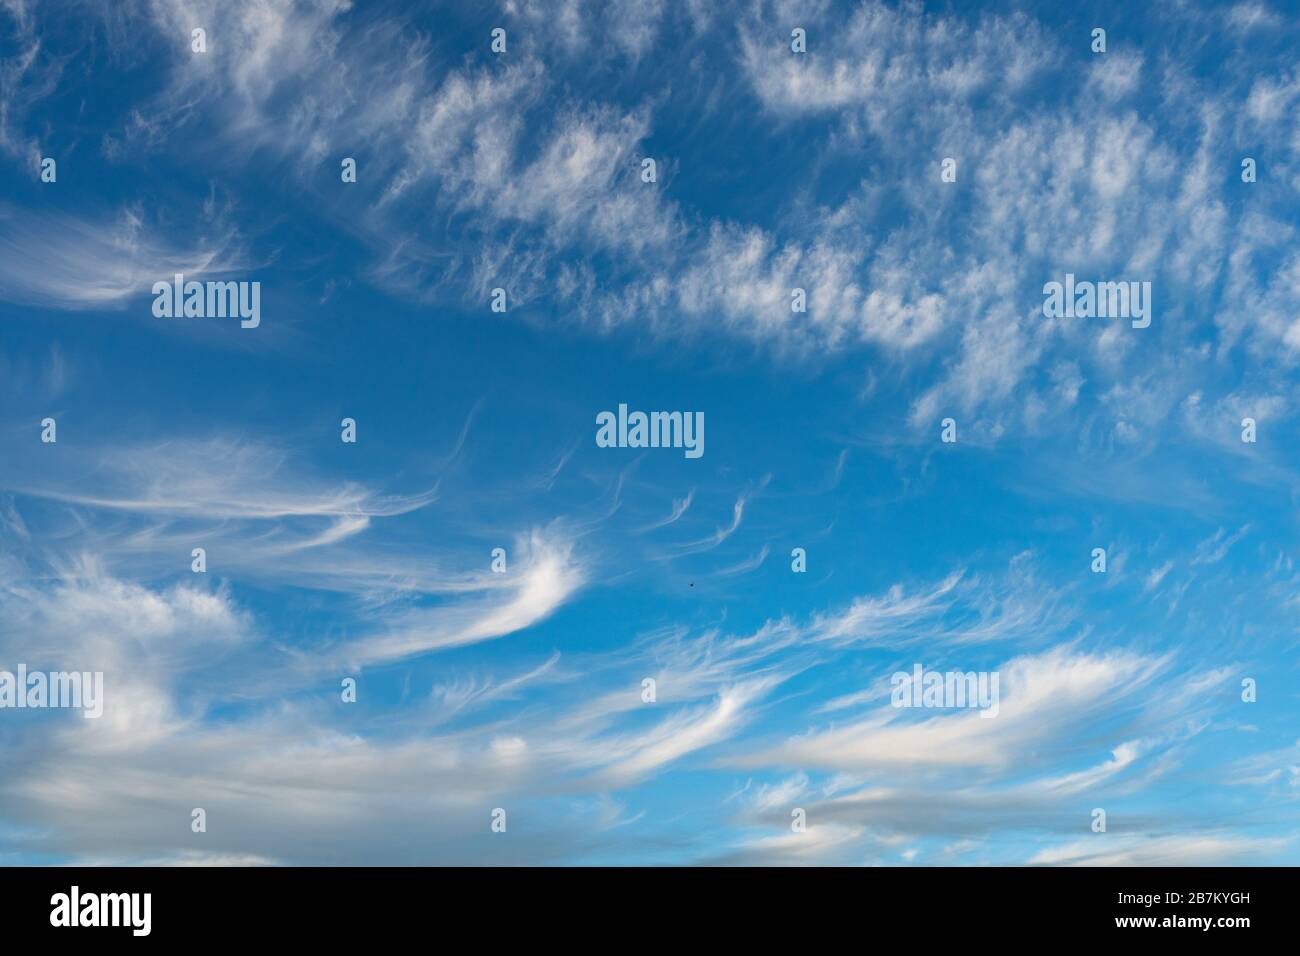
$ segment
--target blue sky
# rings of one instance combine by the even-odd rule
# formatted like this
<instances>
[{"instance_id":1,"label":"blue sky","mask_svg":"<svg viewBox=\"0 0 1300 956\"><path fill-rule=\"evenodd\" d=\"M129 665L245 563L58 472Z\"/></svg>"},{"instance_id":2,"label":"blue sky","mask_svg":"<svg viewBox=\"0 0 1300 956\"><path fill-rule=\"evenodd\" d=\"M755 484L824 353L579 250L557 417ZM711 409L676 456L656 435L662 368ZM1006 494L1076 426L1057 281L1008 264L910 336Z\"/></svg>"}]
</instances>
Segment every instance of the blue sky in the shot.
<instances>
[{"instance_id":1,"label":"blue sky","mask_svg":"<svg viewBox=\"0 0 1300 956\"><path fill-rule=\"evenodd\" d=\"M104 716L0 709L0 861L7 863L836 864L890 865L1295 863L1300 857L1300 682L1296 559L1300 334L1299 10L1283 3L1018 5L571 0L461 4L127 0L113 5L0 0L0 666L104 672ZM1152 322L1044 316L1043 285L1065 277L1152 283ZM618 408L704 413L706 451L596 447L596 415ZM153 316L153 283L186 279L260 282L262 321ZM923 668L1000 675L999 710L894 708L891 674Z\"/></svg>"}]
</instances>

